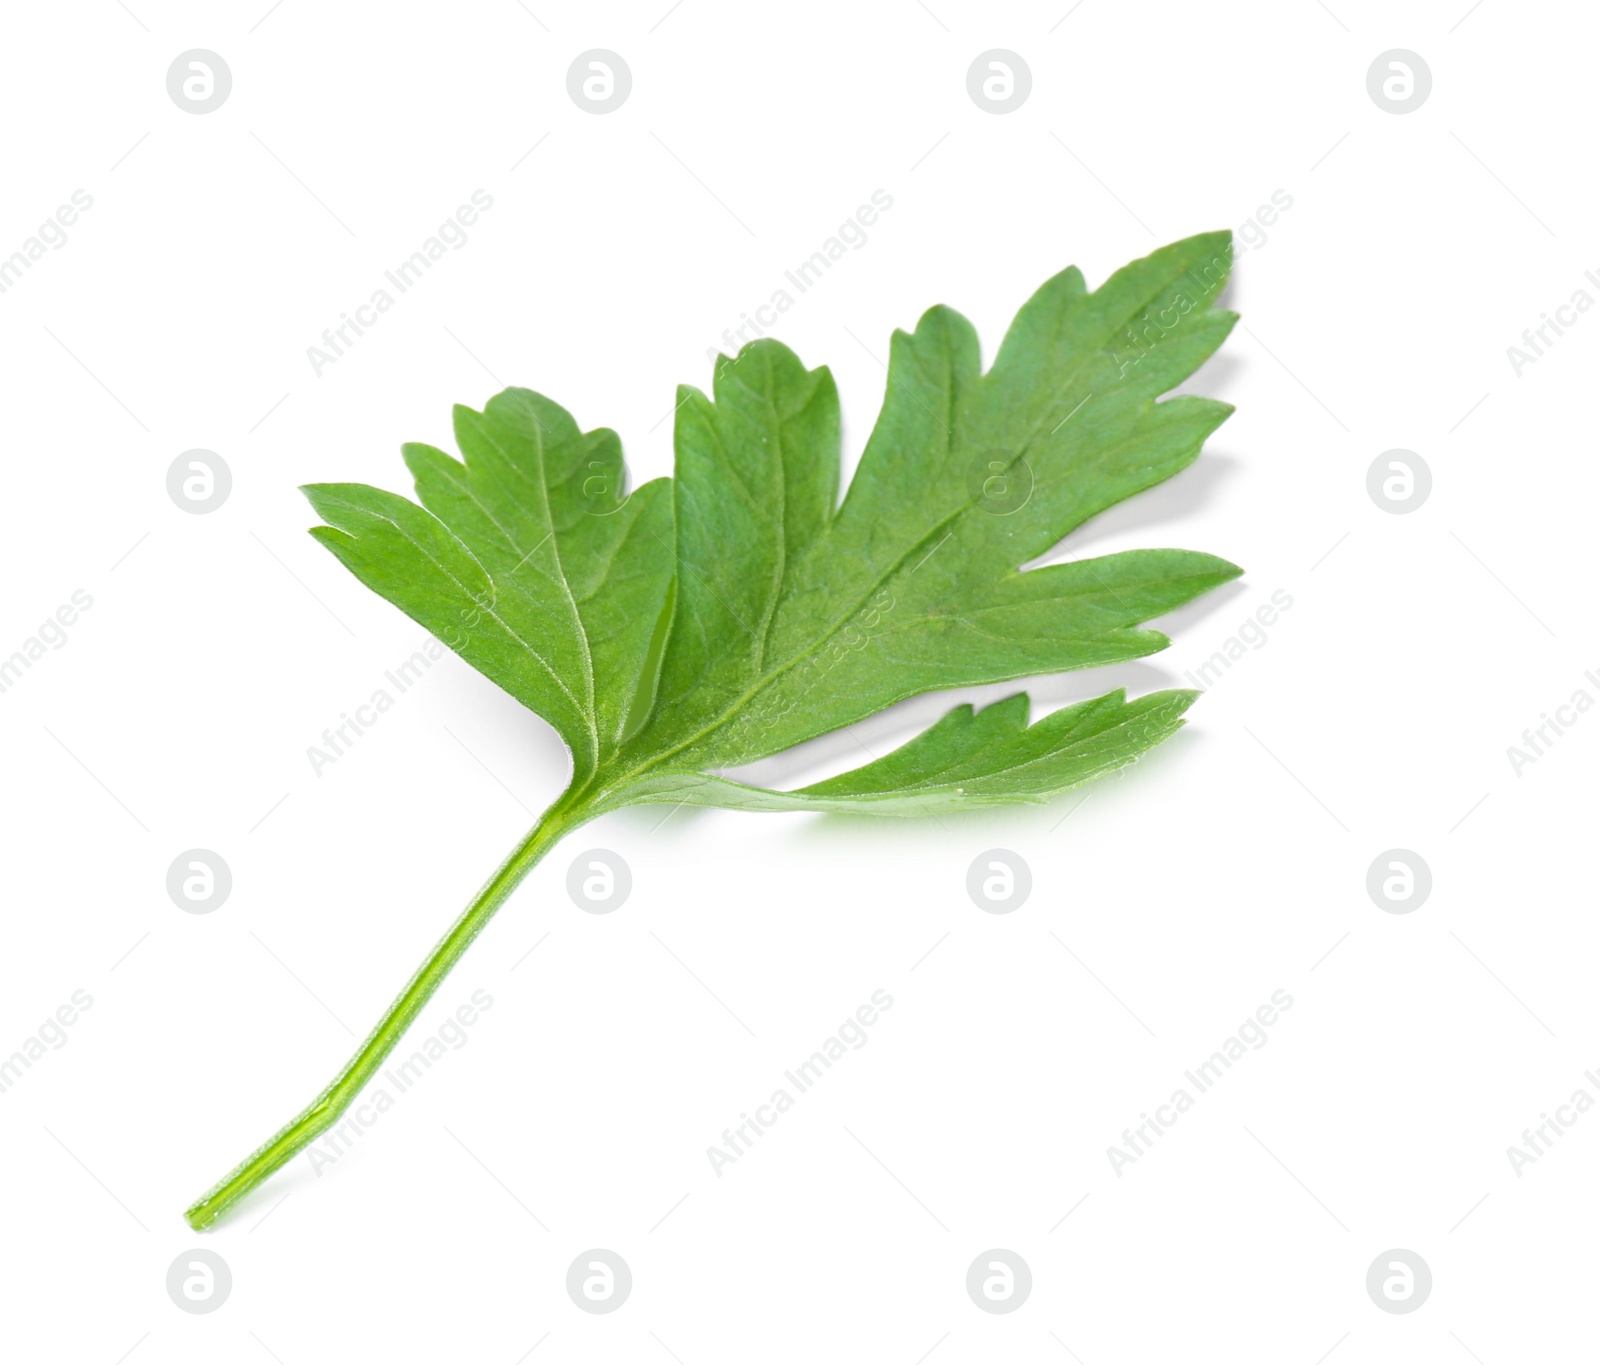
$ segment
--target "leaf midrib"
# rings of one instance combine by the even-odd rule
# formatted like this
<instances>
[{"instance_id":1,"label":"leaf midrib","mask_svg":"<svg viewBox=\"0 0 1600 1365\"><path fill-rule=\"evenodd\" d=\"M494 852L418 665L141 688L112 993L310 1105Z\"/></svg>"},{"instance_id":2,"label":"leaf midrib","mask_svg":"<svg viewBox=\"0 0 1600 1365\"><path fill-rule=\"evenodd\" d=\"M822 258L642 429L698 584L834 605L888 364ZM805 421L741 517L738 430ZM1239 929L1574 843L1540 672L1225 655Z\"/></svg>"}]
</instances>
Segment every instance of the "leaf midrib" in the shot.
<instances>
[{"instance_id":1,"label":"leaf midrib","mask_svg":"<svg viewBox=\"0 0 1600 1365\"><path fill-rule=\"evenodd\" d=\"M575 635L581 647L587 705L574 701L586 729L590 747L589 762L597 767L600 760L599 732L596 711L594 665L587 631L562 559L560 541L549 496L547 463L541 428L536 419L533 444L537 453L537 478L530 480L542 511L556 571L555 578L568 608ZM499 440L490 423L486 421L480 425L480 431L511 467L515 468L515 457ZM514 536L502 526L514 549L519 549ZM488 510L484 509L497 526L501 523ZM507 491L496 476L492 475L503 493ZM499 581L491 574L491 582ZM470 495L477 501L475 492Z\"/></svg>"}]
</instances>

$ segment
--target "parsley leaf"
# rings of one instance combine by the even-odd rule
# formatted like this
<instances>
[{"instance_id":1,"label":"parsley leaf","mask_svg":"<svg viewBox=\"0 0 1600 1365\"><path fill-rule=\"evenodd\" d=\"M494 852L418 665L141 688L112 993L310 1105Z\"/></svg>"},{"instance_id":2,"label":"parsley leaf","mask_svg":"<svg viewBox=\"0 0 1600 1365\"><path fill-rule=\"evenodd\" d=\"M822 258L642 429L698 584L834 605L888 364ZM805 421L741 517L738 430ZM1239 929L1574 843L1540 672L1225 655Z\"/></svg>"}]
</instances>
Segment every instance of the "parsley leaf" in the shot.
<instances>
[{"instance_id":1,"label":"parsley leaf","mask_svg":"<svg viewBox=\"0 0 1600 1365\"><path fill-rule=\"evenodd\" d=\"M316 484L304 490L324 523L311 532L357 576L555 728L573 755L570 785L470 905L342 1073L307 1110L187 1211L202 1228L338 1120L471 941L529 868L564 834L604 811L647 802L904 815L1043 800L1128 763L1178 729L1195 692L1161 691L1129 702L1120 690L1029 722L1025 693L979 709L962 704L904 746L855 770L788 793L751 786L721 775L924 693L1130 660L1165 648L1167 637L1143 625L1241 573L1210 554L1168 549L1133 551L1023 570L1091 517L1186 468L1232 408L1201 396L1163 398L1220 346L1236 317L1212 305L1226 280L1232 245L1226 232L1190 237L1128 265L1091 293L1076 267L1054 276L1022 307L986 373L973 326L942 305L892 339L884 406L841 503L839 403L832 377L768 338L716 362L711 394L685 385L678 393L675 475L627 493L620 441L611 430L586 431L543 395L517 388L454 415L461 460L426 444L403 447L418 501L358 484Z\"/></svg>"}]
</instances>

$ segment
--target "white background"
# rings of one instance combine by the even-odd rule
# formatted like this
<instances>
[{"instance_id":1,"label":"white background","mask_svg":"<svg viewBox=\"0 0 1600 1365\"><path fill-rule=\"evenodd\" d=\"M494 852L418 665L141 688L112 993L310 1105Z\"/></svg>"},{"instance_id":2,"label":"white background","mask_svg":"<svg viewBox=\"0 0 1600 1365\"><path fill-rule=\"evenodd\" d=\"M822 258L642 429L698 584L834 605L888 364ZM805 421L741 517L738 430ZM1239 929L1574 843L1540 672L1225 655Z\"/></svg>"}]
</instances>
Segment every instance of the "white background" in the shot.
<instances>
[{"instance_id":1,"label":"white background","mask_svg":"<svg viewBox=\"0 0 1600 1365\"><path fill-rule=\"evenodd\" d=\"M1600 268L1589 96L1600 21L1580 6L1311 0L1218 6L984 3L643 4L225 5L100 1L8 8L0 71L7 149L0 254L17 249L78 188L94 205L0 300L6 502L0 654L9 655L80 588L94 605L1 699L7 924L0 974L0 1055L83 989L95 1003L1 1100L0 1333L7 1359L66 1361L885 1361L1564 1360L1592 1337L1596 1116L1517 1176L1505 1152L1600 1066L1590 852L1594 712L1517 776L1506 751L1600 666L1592 619L1594 314L1516 376L1505 351ZM563 784L565 756L547 728L450 655L320 777L305 751L417 647L422 633L307 538L302 481L353 479L406 490L400 442L449 443L449 407L522 383L621 433L636 479L670 471L673 385L708 382L710 348L879 188L894 206L782 323L779 336L839 379L851 466L882 396L888 334L939 301L966 312L991 353L1016 306L1049 274L1076 262L1093 282L1163 241L1245 222L1280 189L1291 199L1226 296L1244 322L1191 386L1239 406L1191 471L1084 528L1072 552L1171 544L1230 557L1248 574L1166 623L1175 645L1147 662L1034 683L1036 704L1178 684L1279 589L1294 605L1196 704L1187 730L1129 773L1042 808L933 824L642 810L596 823L538 867L434 1000L419 1037L482 987L495 1001L449 1056L331 1166L299 1158L211 1235L189 1232L179 1212L329 1080L466 898ZM895 998L869 1037L719 1178L705 1151L879 988ZM305 352L479 188L494 198L468 238L320 377ZM1294 1007L1145 1157L1115 1173L1106 1151L1279 988ZM932 696L766 769L783 782L841 769L900 742L951 704ZM619 913L584 915L565 895L567 864L592 845L622 853L635 883ZM591 1246L626 1257L635 1289L614 1315L581 1314L564 1292L567 1264ZM178 1312L163 1284L173 1258L203 1244L232 1266L232 1297L207 1317ZM973 857L1001 846L1029 861L1034 892L1015 914L980 914L963 887ZM963 1287L973 1257L999 1246L1027 1259L1033 1297L1006 1317L978 1312ZM164 889L169 862L198 846L228 861L234 891L213 915L180 914ZM1373 1257L1401 1246L1431 1265L1432 1298L1406 1317L1379 1312L1364 1289ZM1421 854L1435 885L1415 914L1382 914L1364 889L1371 860L1394 846ZM567 65L595 46L622 53L634 75L628 103L598 118L568 98ZM223 455L234 487L220 511L188 516L166 495L167 466L195 446ZM234 75L229 101L204 117L174 107L165 71L186 48L220 52ZM990 47L1021 53L1034 79L1024 107L996 117L967 97L967 67ZM1395 446L1419 452L1434 474L1422 509L1390 516L1367 496L1367 466ZM1368 98L1367 67L1391 47L1421 53L1434 75L1424 107L1395 117Z\"/></svg>"}]
</instances>

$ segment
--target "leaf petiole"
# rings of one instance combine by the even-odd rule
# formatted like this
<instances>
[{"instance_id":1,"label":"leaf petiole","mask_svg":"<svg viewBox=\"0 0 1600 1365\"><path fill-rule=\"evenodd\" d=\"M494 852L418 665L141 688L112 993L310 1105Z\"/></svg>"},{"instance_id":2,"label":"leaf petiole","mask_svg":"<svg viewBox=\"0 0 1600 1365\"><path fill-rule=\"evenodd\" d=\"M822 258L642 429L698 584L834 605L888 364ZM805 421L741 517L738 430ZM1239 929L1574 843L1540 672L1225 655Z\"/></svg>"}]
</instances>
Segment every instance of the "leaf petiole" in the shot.
<instances>
[{"instance_id":1,"label":"leaf petiole","mask_svg":"<svg viewBox=\"0 0 1600 1365\"><path fill-rule=\"evenodd\" d=\"M238 1201L268 1179L338 1121L379 1069L462 955L525 876L561 838L596 812L564 798L550 807L486 883L444 935L339 1074L304 1110L189 1207L183 1216L196 1231L206 1229Z\"/></svg>"}]
</instances>

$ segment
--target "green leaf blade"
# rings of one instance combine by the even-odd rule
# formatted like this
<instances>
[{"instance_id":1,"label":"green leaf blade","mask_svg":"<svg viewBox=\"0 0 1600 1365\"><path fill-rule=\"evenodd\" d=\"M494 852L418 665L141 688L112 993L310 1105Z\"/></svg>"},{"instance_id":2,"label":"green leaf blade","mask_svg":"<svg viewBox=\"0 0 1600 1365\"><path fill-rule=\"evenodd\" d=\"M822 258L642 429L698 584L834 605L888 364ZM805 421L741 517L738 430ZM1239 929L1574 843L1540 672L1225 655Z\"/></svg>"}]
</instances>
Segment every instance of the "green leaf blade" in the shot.
<instances>
[{"instance_id":1,"label":"green leaf blade","mask_svg":"<svg viewBox=\"0 0 1600 1365\"><path fill-rule=\"evenodd\" d=\"M766 340L746 347L736 362L724 359L716 366L713 398L686 386L678 407L676 489L679 577L676 618L661 678L662 714L671 720L657 732L687 731L712 723L733 705L767 668L775 612L791 593L794 570L822 534L833 513L838 477L839 414L836 388L826 368L807 370L788 348Z\"/></svg>"},{"instance_id":2,"label":"green leaf blade","mask_svg":"<svg viewBox=\"0 0 1600 1365\"><path fill-rule=\"evenodd\" d=\"M574 788L609 806L681 784L742 803L913 804L928 791L831 788L751 796L752 788L707 776L781 751L923 693L1127 661L1165 648L1167 637L1147 624L1241 573L1224 559L1179 549L1143 550L1028 568L1095 515L1185 469L1231 408L1204 397L1163 398L1219 346L1236 319L1213 305L1228 276L1229 236L1213 232L1175 243L1123 268L1092 292L1074 267L1051 278L1020 309L987 372L972 324L940 305L892 339L884 405L841 504L839 400L831 375L767 338L717 362L710 394L683 387L676 416L676 474L627 494L620 441L607 429L584 432L564 409L531 390L512 389L454 415L459 459L427 445L404 448L421 505L357 486L325 486L311 495L328 524L316 533L352 570L556 727L574 753ZM1170 696L1149 709L1117 700L1118 729L1105 740L1083 731L1048 753L999 761L1020 742L1039 744L1068 722L1050 720L984 746L959 798L1036 799L1076 773L1142 751L1140 736L1171 733ZM988 734L1012 713L990 707L964 721L955 712L927 744L953 774L952 736ZM858 781L890 782L891 768Z\"/></svg>"},{"instance_id":3,"label":"green leaf blade","mask_svg":"<svg viewBox=\"0 0 1600 1365\"><path fill-rule=\"evenodd\" d=\"M898 750L855 770L792 792L775 791L708 774L665 774L643 780L634 799L765 812L804 812L915 817L1018 804L1038 804L1130 764L1182 728L1184 714L1198 694L1187 690L1155 692L1128 703L1121 690L1058 711L1029 727L1027 697L1022 693L983 709L960 706Z\"/></svg>"},{"instance_id":4,"label":"green leaf blade","mask_svg":"<svg viewBox=\"0 0 1600 1365\"><path fill-rule=\"evenodd\" d=\"M454 426L463 460L419 443L403 447L421 505L357 485L312 487L306 491L317 511L336 529L358 513L363 550L321 537L361 578L556 728L574 755L575 777L589 779L653 708L675 580L671 484L659 479L627 496L620 443L609 430L582 433L566 411L528 390L506 390L479 412L458 406ZM454 594L443 590L445 578L461 586Z\"/></svg>"},{"instance_id":5,"label":"green leaf blade","mask_svg":"<svg viewBox=\"0 0 1600 1365\"><path fill-rule=\"evenodd\" d=\"M666 709L633 745L641 763L662 754L675 765L728 768L774 753L924 690L994 682L1135 657L1163 646L1163 636L1132 630L1143 618L1122 619L1097 630L1103 611L1055 606L1050 627L1062 644L1018 647L1014 612L1000 599L1022 564L1044 555L1087 519L1188 466L1231 408L1201 397L1154 401L1202 362L1227 334L1234 317L1209 306L1227 278L1226 234L1203 234L1127 266L1092 294L1075 271L1061 272L1023 306L991 371L982 374L977 336L967 320L946 306L928 310L914 332L894 336L884 406L842 505L789 576L753 675L737 694L709 693L695 706ZM752 657L723 613L698 617L692 646L696 659L720 648ZM988 490L996 469L1018 492L995 503ZM816 442L805 453L833 469L838 454ZM783 349L771 341L759 343L768 358ZM700 570L685 558L679 566L691 578Z\"/></svg>"}]
</instances>

